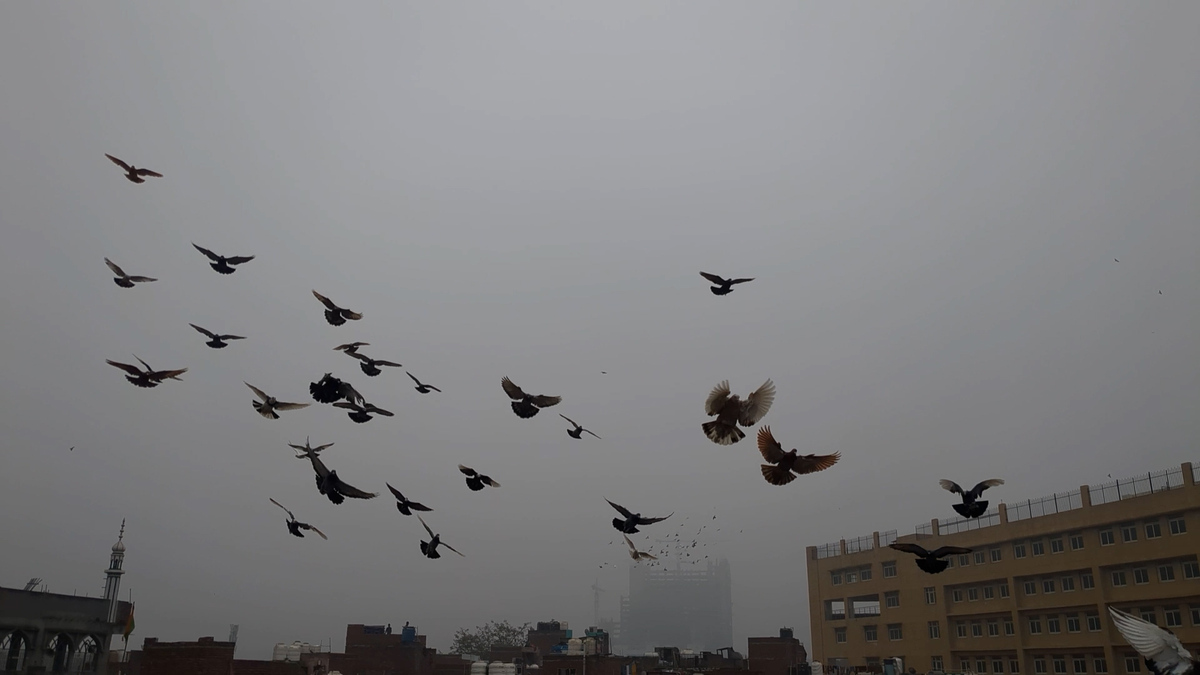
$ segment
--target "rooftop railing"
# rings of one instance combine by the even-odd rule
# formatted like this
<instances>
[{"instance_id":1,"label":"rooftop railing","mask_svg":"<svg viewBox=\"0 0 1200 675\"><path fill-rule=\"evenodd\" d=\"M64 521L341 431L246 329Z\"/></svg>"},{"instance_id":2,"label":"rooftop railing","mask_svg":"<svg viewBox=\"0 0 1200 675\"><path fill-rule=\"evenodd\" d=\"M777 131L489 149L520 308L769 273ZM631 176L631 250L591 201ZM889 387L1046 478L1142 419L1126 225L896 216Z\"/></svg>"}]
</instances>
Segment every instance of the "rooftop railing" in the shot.
<instances>
[{"instance_id":1,"label":"rooftop railing","mask_svg":"<svg viewBox=\"0 0 1200 675\"><path fill-rule=\"evenodd\" d=\"M1006 505L1008 522L1017 521L1065 512L1083 507L1081 491L1077 489L1069 492L1059 493L1044 497ZM1093 504L1096 503L1093 496Z\"/></svg>"},{"instance_id":2,"label":"rooftop railing","mask_svg":"<svg viewBox=\"0 0 1200 675\"><path fill-rule=\"evenodd\" d=\"M1089 486L1091 502L1093 506L1161 491L1182 487L1184 483L1182 467L1149 473L1130 478ZM1196 465L1193 465L1193 477L1196 473Z\"/></svg>"}]
</instances>

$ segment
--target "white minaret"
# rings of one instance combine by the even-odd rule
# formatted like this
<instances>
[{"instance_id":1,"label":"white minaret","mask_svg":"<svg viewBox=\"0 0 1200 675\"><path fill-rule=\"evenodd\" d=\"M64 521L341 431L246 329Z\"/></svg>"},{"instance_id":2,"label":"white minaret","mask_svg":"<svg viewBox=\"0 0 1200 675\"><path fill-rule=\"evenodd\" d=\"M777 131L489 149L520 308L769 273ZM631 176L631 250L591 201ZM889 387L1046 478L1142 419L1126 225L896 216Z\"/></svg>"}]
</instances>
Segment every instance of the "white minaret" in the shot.
<instances>
[{"instance_id":1,"label":"white minaret","mask_svg":"<svg viewBox=\"0 0 1200 675\"><path fill-rule=\"evenodd\" d=\"M106 583L105 598L108 603L108 613L107 622L116 624L118 613L118 599L121 576L125 573L122 568L125 549L123 542L123 534L126 521L123 519L118 540L112 547L109 569L106 570Z\"/></svg>"}]
</instances>

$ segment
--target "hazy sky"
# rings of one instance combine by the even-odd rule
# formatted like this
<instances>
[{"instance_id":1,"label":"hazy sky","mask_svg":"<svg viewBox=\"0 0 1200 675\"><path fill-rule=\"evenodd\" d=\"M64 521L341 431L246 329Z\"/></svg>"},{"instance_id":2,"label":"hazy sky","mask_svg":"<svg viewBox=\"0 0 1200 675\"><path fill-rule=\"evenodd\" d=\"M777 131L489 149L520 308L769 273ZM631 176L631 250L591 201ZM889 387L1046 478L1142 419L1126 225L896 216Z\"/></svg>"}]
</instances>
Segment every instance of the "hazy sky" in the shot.
<instances>
[{"instance_id":1,"label":"hazy sky","mask_svg":"<svg viewBox=\"0 0 1200 675\"><path fill-rule=\"evenodd\" d=\"M135 639L190 640L241 625L239 657L268 658L274 642L329 639L340 651L347 622L414 624L443 650L457 627L498 619L592 623L592 582L608 589L603 614L614 615L629 563L603 498L674 519L719 517L708 549L732 561L736 647L787 624L808 640L804 546L955 516L936 479L1008 479L990 498L1014 501L1200 458L1200 81L1200 7L1193 3L1045 3L361 2L144 2L0 4L0 299L3 549L0 584L16 587L39 575L53 591L101 594L108 553L122 518L128 518L124 590L138 603ZM722 448L702 436L704 398L724 378L743 395L771 376L779 390L766 422L786 448L844 455L835 468L779 488L763 481L753 438ZM270 422L255 414L244 379L283 399L310 401L307 384L331 370L397 416L354 425L341 410L317 405ZM310 436L344 480L382 496L333 506L316 491L312 469L285 445ZM385 480L435 509L426 520L468 557L421 558L421 524L396 513ZM369 379L332 346L356 340L446 391L422 397L400 369ZM143 391L104 362L137 354L157 368L190 367L183 380ZM515 417L498 382L505 374L533 392L563 395L564 403L529 420ZM259 257L228 278L215 274L190 244ZM330 540L291 538L271 496L329 534ZM339 328L326 325L311 288L366 316ZM698 271L757 278L725 298L713 296ZM127 290L115 287L103 257L161 281ZM471 493L455 467L461 461L494 476L504 487ZM163 172L166 177L132 185L103 153ZM217 352L187 322L250 338ZM604 437L567 438L561 411Z\"/></svg>"}]
</instances>

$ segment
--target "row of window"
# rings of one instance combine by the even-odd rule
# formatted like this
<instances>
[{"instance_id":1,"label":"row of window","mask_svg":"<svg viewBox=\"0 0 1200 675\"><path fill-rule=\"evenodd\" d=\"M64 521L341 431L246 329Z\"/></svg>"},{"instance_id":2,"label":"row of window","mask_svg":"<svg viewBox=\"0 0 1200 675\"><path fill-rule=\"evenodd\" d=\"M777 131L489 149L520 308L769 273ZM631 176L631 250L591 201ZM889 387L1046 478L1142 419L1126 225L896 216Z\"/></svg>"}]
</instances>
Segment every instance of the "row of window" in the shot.
<instances>
[{"instance_id":1,"label":"row of window","mask_svg":"<svg viewBox=\"0 0 1200 675\"><path fill-rule=\"evenodd\" d=\"M968 621L959 619L955 624L957 638L968 638L968 630L971 637L982 637L984 633L985 622L980 620ZM988 637L998 637L1001 633L1001 627L1005 636L1014 636L1014 625L1011 619L1007 618L1002 620L998 619L986 619L986 629Z\"/></svg>"},{"instance_id":2,"label":"row of window","mask_svg":"<svg viewBox=\"0 0 1200 675\"><path fill-rule=\"evenodd\" d=\"M898 641L903 639L902 624L887 624L888 639L894 641ZM877 641L878 637L877 632L877 626L872 625L868 626L864 626L864 639L867 641ZM843 627L834 628L835 643L843 644L847 642L847 629Z\"/></svg>"},{"instance_id":3,"label":"row of window","mask_svg":"<svg viewBox=\"0 0 1200 675\"><path fill-rule=\"evenodd\" d=\"M1069 672L1075 675L1084 675L1088 673L1089 657L1080 655L1068 657L1063 654L1053 656L1034 656L1033 661L1034 675L1048 675L1050 667L1055 675L1065 675ZM983 675L990 673L996 675L1020 675L1020 661L1015 658L990 657L976 657L973 664L970 657L960 657L959 662L959 670L963 672L973 672ZM1125 654L1124 659L1125 673L1139 673L1142 668L1142 660L1137 654ZM1102 656L1090 656L1092 672L1096 675L1105 675L1109 672L1106 659ZM930 657L930 670L944 672L944 658L938 654ZM1070 671L1068 671L1068 658L1070 658Z\"/></svg>"},{"instance_id":4,"label":"row of window","mask_svg":"<svg viewBox=\"0 0 1200 675\"><path fill-rule=\"evenodd\" d=\"M1130 570L1128 576L1126 570L1115 570L1111 572L1111 582L1114 587L1126 586L1131 575L1134 584L1148 584L1150 580L1150 573L1147 567L1139 567ZM1164 563L1157 566L1157 577L1159 582L1164 583L1176 581L1175 563ZM1181 565L1183 578L1189 580L1200 579L1200 562L1194 561L1183 561Z\"/></svg>"},{"instance_id":5,"label":"row of window","mask_svg":"<svg viewBox=\"0 0 1200 675\"><path fill-rule=\"evenodd\" d=\"M978 601L981 597L981 588L982 590L982 599L987 600L991 600L997 597L1002 598L1006 598L1010 597L1009 585L1005 582L1002 582L996 585L987 585L980 587L956 588L951 590L951 597L953 602L958 603L963 602L964 598L968 601ZM928 604L936 604L936 597L934 597L934 601L930 603L929 592L932 589L926 589L926 600Z\"/></svg>"}]
</instances>

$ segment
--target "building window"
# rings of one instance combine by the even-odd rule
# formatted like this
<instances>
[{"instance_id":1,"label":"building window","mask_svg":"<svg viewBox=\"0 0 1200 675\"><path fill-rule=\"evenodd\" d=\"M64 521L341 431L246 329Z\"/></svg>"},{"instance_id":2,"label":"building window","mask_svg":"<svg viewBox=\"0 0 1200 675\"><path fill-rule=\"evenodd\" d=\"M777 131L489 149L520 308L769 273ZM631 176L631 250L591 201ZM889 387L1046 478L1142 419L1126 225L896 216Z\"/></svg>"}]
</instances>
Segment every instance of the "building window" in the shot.
<instances>
[{"instance_id":1,"label":"building window","mask_svg":"<svg viewBox=\"0 0 1200 675\"><path fill-rule=\"evenodd\" d=\"M982 626L981 622L977 621L973 621L971 624L971 629L972 637L982 637L983 633Z\"/></svg>"},{"instance_id":2,"label":"building window","mask_svg":"<svg viewBox=\"0 0 1200 675\"><path fill-rule=\"evenodd\" d=\"M846 635L846 628L842 627L834 628L835 638L835 642L840 644L844 644L847 640Z\"/></svg>"},{"instance_id":3,"label":"building window","mask_svg":"<svg viewBox=\"0 0 1200 675\"><path fill-rule=\"evenodd\" d=\"M1020 670L1020 661L1014 658L1010 658L1009 663L1009 672L1015 675L1019 674Z\"/></svg>"},{"instance_id":4,"label":"building window","mask_svg":"<svg viewBox=\"0 0 1200 675\"><path fill-rule=\"evenodd\" d=\"M1044 543L1040 540L1035 540L1031 543L1031 547L1033 556L1040 556L1044 554Z\"/></svg>"},{"instance_id":5,"label":"building window","mask_svg":"<svg viewBox=\"0 0 1200 675\"><path fill-rule=\"evenodd\" d=\"M882 563L882 573L884 578L894 578L897 574L897 567L895 561L890 561Z\"/></svg>"},{"instance_id":6,"label":"building window","mask_svg":"<svg viewBox=\"0 0 1200 675\"><path fill-rule=\"evenodd\" d=\"M959 670L965 672L970 671L970 658L960 657L960 666Z\"/></svg>"},{"instance_id":7,"label":"building window","mask_svg":"<svg viewBox=\"0 0 1200 675\"><path fill-rule=\"evenodd\" d=\"M831 581L832 585L842 585L842 575L840 571L838 572L831 572Z\"/></svg>"},{"instance_id":8,"label":"building window","mask_svg":"<svg viewBox=\"0 0 1200 675\"><path fill-rule=\"evenodd\" d=\"M866 581L872 579L872 571L870 567L866 567L861 569L859 573L859 577L861 581Z\"/></svg>"},{"instance_id":9,"label":"building window","mask_svg":"<svg viewBox=\"0 0 1200 675\"><path fill-rule=\"evenodd\" d=\"M1071 592L1075 590L1075 582L1074 577L1068 576L1061 579L1061 587L1064 592Z\"/></svg>"},{"instance_id":10,"label":"building window","mask_svg":"<svg viewBox=\"0 0 1200 675\"><path fill-rule=\"evenodd\" d=\"M1055 584L1053 579L1046 579L1042 581L1042 592L1046 594L1050 594L1055 592Z\"/></svg>"},{"instance_id":11,"label":"building window","mask_svg":"<svg viewBox=\"0 0 1200 675\"><path fill-rule=\"evenodd\" d=\"M1026 557L1026 548L1024 543L1017 543L1013 545L1013 550L1014 558L1021 559Z\"/></svg>"},{"instance_id":12,"label":"building window","mask_svg":"<svg viewBox=\"0 0 1200 675\"><path fill-rule=\"evenodd\" d=\"M963 595L961 589L954 589L952 592L952 596L953 602L958 603L963 602Z\"/></svg>"},{"instance_id":13,"label":"building window","mask_svg":"<svg viewBox=\"0 0 1200 675\"><path fill-rule=\"evenodd\" d=\"M1150 623L1157 623L1156 611L1152 608L1148 609L1143 609L1140 611L1140 615L1143 621Z\"/></svg>"},{"instance_id":14,"label":"building window","mask_svg":"<svg viewBox=\"0 0 1200 675\"><path fill-rule=\"evenodd\" d=\"M998 620L992 619L987 621L987 631L989 637L999 637L999 625Z\"/></svg>"},{"instance_id":15,"label":"building window","mask_svg":"<svg viewBox=\"0 0 1200 675\"><path fill-rule=\"evenodd\" d=\"M935 587L924 587L924 595L926 604L932 605L936 604L936 591Z\"/></svg>"},{"instance_id":16,"label":"building window","mask_svg":"<svg viewBox=\"0 0 1200 675\"><path fill-rule=\"evenodd\" d=\"M888 627L889 640L896 641L902 640L902 624L889 624Z\"/></svg>"},{"instance_id":17,"label":"building window","mask_svg":"<svg viewBox=\"0 0 1200 675\"><path fill-rule=\"evenodd\" d=\"M1190 610L1192 625L1195 626L1200 627L1200 605L1190 606Z\"/></svg>"},{"instance_id":18,"label":"building window","mask_svg":"<svg viewBox=\"0 0 1200 675\"><path fill-rule=\"evenodd\" d=\"M1147 568L1137 568L1133 570L1134 576L1134 583L1140 585L1149 583L1149 576Z\"/></svg>"},{"instance_id":19,"label":"building window","mask_svg":"<svg viewBox=\"0 0 1200 675\"><path fill-rule=\"evenodd\" d=\"M1089 572L1085 572L1080 575L1081 581L1081 587L1085 590L1093 589L1095 585L1093 575Z\"/></svg>"},{"instance_id":20,"label":"building window","mask_svg":"<svg viewBox=\"0 0 1200 675\"><path fill-rule=\"evenodd\" d=\"M1165 625L1168 627L1178 627L1182 626L1182 619L1180 610L1177 608L1166 608L1164 611Z\"/></svg>"},{"instance_id":21,"label":"building window","mask_svg":"<svg viewBox=\"0 0 1200 675\"><path fill-rule=\"evenodd\" d=\"M1077 675L1081 675L1087 672L1086 658L1076 657L1073 660L1073 672Z\"/></svg>"},{"instance_id":22,"label":"building window","mask_svg":"<svg viewBox=\"0 0 1200 675\"><path fill-rule=\"evenodd\" d=\"M1065 550L1064 545L1063 539L1060 537L1056 537L1050 540L1051 553L1061 553Z\"/></svg>"},{"instance_id":23,"label":"building window","mask_svg":"<svg viewBox=\"0 0 1200 675\"><path fill-rule=\"evenodd\" d=\"M1056 657L1053 659L1054 673L1057 675L1064 675L1067 671L1066 662L1065 658L1061 657Z\"/></svg>"},{"instance_id":24,"label":"building window","mask_svg":"<svg viewBox=\"0 0 1200 675\"><path fill-rule=\"evenodd\" d=\"M974 553L974 564L984 564L986 561L986 554L982 551L978 551Z\"/></svg>"},{"instance_id":25,"label":"building window","mask_svg":"<svg viewBox=\"0 0 1200 675\"><path fill-rule=\"evenodd\" d=\"M1093 666L1094 672L1100 675L1108 674L1107 664L1106 659L1102 657L1098 657L1094 659Z\"/></svg>"},{"instance_id":26,"label":"building window","mask_svg":"<svg viewBox=\"0 0 1200 675\"><path fill-rule=\"evenodd\" d=\"M956 633L957 637L962 638L967 638L967 627L965 621L957 621L955 625L956 629Z\"/></svg>"},{"instance_id":27,"label":"building window","mask_svg":"<svg viewBox=\"0 0 1200 675\"><path fill-rule=\"evenodd\" d=\"M873 625L864 626L864 639L869 642L877 641L877 626Z\"/></svg>"},{"instance_id":28,"label":"building window","mask_svg":"<svg viewBox=\"0 0 1200 675\"><path fill-rule=\"evenodd\" d=\"M1186 524L1184 518L1181 516L1169 518L1168 524L1170 533L1173 535L1178 535L1186 533Z\"/></svg>"},{"instance_id":29,"label":"building window","mask_svg":"<svg viewBox=\"0 0 1200 675\"><path fill-rule=\"evenodd\" d=\"M999 586L999 596L1002 598L1009 598L1009 588L1007 583L1001 583Z\"/></svg>"},{"instance_id":30,"label":"building window","mask_svg":"<svg viewBox=\"0 0 1200 675\"><path fill-rule=\"evenodd\" d=\"M1084 540L1082 534L1071 534L1070 537L1070 542L1071 550L1082 550L1084 547Z\"/></svg>"},{"instance_id":31,"label":"building window","mask_svg":"<svg viewBox=\"0 0 1200 675\"><path fill-rule=\"evenodd\" d=\"M970 556L965 554L958 557L958 561L960 566L965 567L970 564Z\"/></svg>"},{"instance_id":32,"label":"building window","mask_svg":"<svg viewBox=\"0 0 1200 675\"><path fill-rule=\"evenodd\" d=\"M1056 616L1054 617L1048 618L1047 623L1048 632L1051 634L1057 634L1061 633L1061 628L1060 619Z\"/></svg>"},{"instance_id":33,"label":"building window","mask_svg":"<svg viewBox=\"0 0 1200 675\"><path fill-rule=\"evenodd\" d=\"M1100 544L1104 546L1114 545L1114 541L1113 530L1110 528L1099 531Z\"/></svg>"},{"instance_id":34,"label":"building window","mask_svg":"<svg viewBox=\"0 0 1200 675\"><path fill-rule=\"evenodd\" d=\"M890 592L886 592L884 596L885 600L885 607L890 608L896 608L900 606L899 594L897 590Z\"/></svg>"},{"instance_id":35,"label":"building window","mask_svg":"<svg viewBox=\"0 0 1200 675\"><path fill-rule=\"evenodd\" d=\"M1127 582L1126 580L1126 576L1124 571L1113 571L1111 575L1112 585L1116 587L1125 586Z\"/></svg>"},{"instance_id":36,"label":"building window","mask_svg":"<svg viewBox=\"0 0 1200 675\"><path fill-rule=\"evenodd\" d=\"M991 562L1001 562L1002 558L1001 548L993 548L989 551Z\"/></svg>"},{"instance_id":37,"label":"building window","mask_svg":"<svg viewBox=\"0 0 1200 675\"><path fill-rule=\"evenodd\" d=\"M1036 594L1036 582L1032 581L1025 581L1023 585L1024 593L1026 595L1032 595Z\"/></svg>"},{"instance_id":38,"label":"building window","mask_svg":"<svg viewBox=\"0 0 1200 675\"><path fill-rule=\"evenodd\" d=\"M954 568L955 566L955 558L953 557L948 557L945 559L948 564L948 568Z\"/></svg>"},{"instance_id":39,"label":"building window","mask_svg":"<svg viewBox=\"0 0 1200 675\"><path fill-rule=\"evenodd\" d=\"M1158 567L1158 577L1160 582L1169 582L1175 580L1174 568L1172 564L1165 564Z\"/></svg>"},{"instance_id":40,"label":"building window","mask_svg":"<svg viewBox=\"0 0 1200 675\"><path fill-rule=\"evenodd\" d=\"M1076 614L1067 615L1067 628L1069 633L1077 633L1081 632L1081 626L1079 616Z\"/></svg>"},{"instance_id":41,"label":"building window","mask_svg":"<svg viewBox=\"0 0 1200 675\"><path fill-rule=\"evenodd\" d=\"M1139 672L1140 668L1140 659L1136 656L1125 656L1125 668L1126 672L1131 673Z\"/></svg>"},{"instance_id":42,"label":"building window","mask_svg":"<svg viewBox=\"0 0 1200 675\"><path fill-rule=\"evenodd\" d=\"M1029 633L1032 635L1036 635L1041 634L1042 628L1041 621L1039 617L1031 617L1029 620Z\"/></svg>"},{"instance_id":43,"label":"building window","mask_svg":"<svg viewBox=\"0 0 1200 675\"><path fill-rule=\"evenodd\" d=\"M995 595L995 591L994 587L990 586L985 586L983 589L983 596L985 600L990 600L994 599Z\"/></svg>"},{"instance_id":44,"label":"building window","mask_svg":"<svg viewBox=\"0 0 1200 675\"><path fill-rule=\"evenodd\" d=\"M928 631L930 639L940 639L940 626L938 621L928 621Z\"/></svg>"},{"instance_id":45,"label":"building window","mask_svg":"<svg viewBox=\"0 0 1200 675\"><path fill-rule=\"evenodd\" d=\"M1014 628L1014 624L1011 619L1007 619L1003 621L1004 625L1004 634L1007 636L1013 636L1015 631Z\"/></svg>"},{"instance_id":46,"label":"building window","mask_svg":"<svg viewBox=\"0 0 1200 675\"><path fill-rule=\"evenodd\" d=\"M845 579L847 584L857 582L857 572L852 570L845 572Z\"/></svg>"},{"instance_id":47,"label":"building window","mask_svg":"<svg viewBox=\"0 0 1200 675\"><path fill-rule=\"evenodd\" d=\"M967 592L967 596L969 601L977 601L979 598L979 593L978 588L974 587L970 587Z\"/></svg>"},{"instance_id":48,"label":"building window","mask_svg":"<svg viewBox=\"0 0 1200 675\"><path fill-rule=\"evenodd\" d=\"M944 664L943 657L939 655L931 656L931 670L936 671L944 671Z\"/></svg>"},{"instance_id":49,"label":"building window","mask_svg":"<svg viewBox=\"0 0 1200 675\"><path fill-rule=\"evenodd\" d=\"M993 672L997 674L1001 674L1004 672L1003 665L1003 660L998 658L994 658L992 662L992 666Z\"/></svg>"},{"instance_id":50,"label":"building window","mask_svg":"<svg viewBox=\"0 0 1200 675\"><path fill-rule=\"evenodd\" d=\"M1196 561L1186 561L1182 563L1183 571L1184 579L1193 579L1200 578L1200 564Z\"/></svg>"},{"instance_id":51,"label":"building window","mask_svg":"<svg viewBox=\"0 0 1200 675\"><path fill-rule=\"evenodd\" d=\"M1145 532L1147 540L1161 537L1161 528L1159 522L1153 521L1145 524Z\"/></svg>"},{"instance_id":52,"label":"building window","mask_svg":"<svg viewBox=\"0 0 1200 675\"><path fill-rule=\"evenodd\" d=\"M1043 675L1047 672L1046 669L1046 663L1044 658L1034 658L1034 672L1038 675Z\"/></svg>"},{"instance_id":53,"label":"building window","mask_svg":"<svg viewBox=\"0 0 1200 675\"><path fill-rule=\"evenodd\" d=\"M1097 612L1086 612L1086 618L1089 632L1099 632L1101 629L1100 619Z\"/></svg>"},{"instance_id":54,"label":"building window","mask_svg":"<svg viewBox=\"0 0 1200 675\"><path fill-rule=\"evenodd\" d=\"M976 672L980 674L987 673L987 663L985 659L981 658L977 658L976 663Z\"/></svg>"},{"instance_id":55,"label":"building window","mask_svg":"<svg viewBox=\"0 0 1200 675\"><path fill-rule=\"evenodd\" d=\"M1135 524L1126 524L1121 526L1121 531L1123 542L1128 543L1136 542L1138 538L1137 528Z\"/></svg>"}]
</instances>

